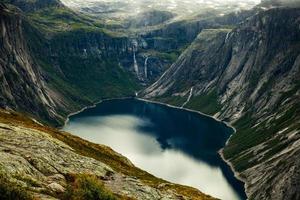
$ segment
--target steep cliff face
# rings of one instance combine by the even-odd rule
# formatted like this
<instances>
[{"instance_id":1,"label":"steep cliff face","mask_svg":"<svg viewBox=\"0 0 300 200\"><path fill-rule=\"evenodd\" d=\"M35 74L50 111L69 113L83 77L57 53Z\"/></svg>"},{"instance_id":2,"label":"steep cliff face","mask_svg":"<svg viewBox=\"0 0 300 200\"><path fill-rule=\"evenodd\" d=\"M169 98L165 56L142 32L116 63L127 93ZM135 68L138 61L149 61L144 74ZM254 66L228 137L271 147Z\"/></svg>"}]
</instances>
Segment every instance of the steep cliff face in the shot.
<instances>
[{"instance_id":1,"label":"steep cliff face","mask_svg":"<svg viewBox=\"0 0 300 200\"><path fill-rule=\"evenodd\" d=\"M34 115L41 119L51 121L54 119L61 119L60 115L56 114L55 110L59 105L54 99L62 97L59 94L52 90L45 84L45 80L42 75L42 73L29 52L26 39L24 37L23 22L24 24L23 18L18 12L12 9L8 9L5 5L1 4L0 6L1 38L0 48L1 56L0 62L1 74L1 107L5 107Z\"/></svg>"},{"instance_id":2,"label":"steep cliff face","mask_svg":"<svg viewBox=\"0 0 300 200\"><path fill-rule=\"evenodd\" d=\"M246 190L250 199L299 199L299 164L296 158L299 154L300 147L299 143L300 135L299 103L300 87L299 82L300 78L300 45L299 40L300 36L299 23L300 9L276 8L259 13L247 19L234 30L223 29L203 30L191 46L183 53L175 64L154 84L143 92L146 97L181 106L190 97L189 101L183 105L187 108L196 109L231 123L237 128L237 132L231 138L223 151L225 158L231 163L241 179L246 182Z\"/></svg>"}]
</instances>

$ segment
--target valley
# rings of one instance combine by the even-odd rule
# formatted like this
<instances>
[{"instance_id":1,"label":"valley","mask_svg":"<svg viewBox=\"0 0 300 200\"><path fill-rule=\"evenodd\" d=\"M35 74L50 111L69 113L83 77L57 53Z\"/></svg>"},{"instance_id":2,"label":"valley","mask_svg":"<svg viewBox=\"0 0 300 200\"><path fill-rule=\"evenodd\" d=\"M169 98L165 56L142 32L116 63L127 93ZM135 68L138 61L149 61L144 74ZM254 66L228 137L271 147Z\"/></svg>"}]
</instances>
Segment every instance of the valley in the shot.
<instances>
[{"instance_id":1,"label":"valley","mask_svg":"<svg viewBox=\"0 0 300 200\"><path fill-rule=\"evenodd\" d=\"M218 150L224 146L226 141L233 131L227 126L207 117L198 114L147 102L133 99L117 99L113 100L105 101L93 108L85 110L77 115L72 116L62 130L74 134L91 142L108 145L128 158L137 166L157 176L172 182L186 185L194 187L205 193L221 199L228 199L237 200L245 198L243 184L236 180L229 168L221 159L218 154ZM216 190L217 183L222 190Z\"/></svg>"},{"instance_id":2,"label":"valley","mask_svg":"<svg viewBox=\"0 0 300 200\"><path fill-rule=\"evenodd\" d=\"M74 0L5 0L0 2L0 108L0 183L0 195L13 195L0 198L9 199L77 199L90 199L85 196L93 188L96 194L108 199L244 199L246 195L230 183L237 178L245 184L245 192L248 199L300 200L300 164L298 159L300 152L300 28L300 4L297 0L283 1L279 0L247 1L168 1L160 2L152 0L128 1L102 1L90 0L84 3ZM91 140L87 131L92 128L93 119L88 118L88 123L79 127L61 130L68 118L71 128L77 117L98 109L109 109L101 119L110 119L108 125L122 119L122 124L113 125L113 129L128 123L139 124L127 132L138 132L133 138L149 137L149 151L168 151L178 150L184 154L183 159L192 168L196 162L198 167L206 165L208 160L198 164L196 152L207 152L200 146L213 147L213 142L204 138L196 139L205 143L200 145L188 137L176 137L184 132L193 133L188 124L193 122L193 127L198 130L202 123L192 111L200 112L214 118L213 123L225 122L235 128L235 133L226 133L212 151L219 171L212 176L221 182L210 185L209 179L199 180L201 187L190 183L192 179L186 182L171 178L156 167L146 168L151 164L131 163L143 148L127 154L126 147L134 144L130 143L120 147L112 141L104 144L107 123L100 127L99 140ZM166 128L158 134L176 143L172 144L155 134L149 125L143 124L147 118L155 121L157 126ZM228 185L233 196L223 196L213 192L219 187L225 190ZM176 116L189 116L187 120L177 121L176 126L180 133L165 127L172 127ZM193 152L183 148L186 141L192 141ZM117 105L110 105L104 100L121 99ZM163 104L181 109L174 115L175 109L158 105ZM206 131L216 137L223 131ZM122 136L111 133L111 141ZM196 157L197 162L187 159L186 155ZM146 104L139 103L134 97L144 100ZM152 111L153 116L149 116L144 110ZM122 118L110 118L112 113ZM169 125L159 124L158 118ZM167 163L179 158L174 156ZM178 144L180 148L175 149L174 144ZM145 154L144 161L151 154ZM180 130L180 122L185 127ZM143 127L147 130L140 134Z\"/></svg>"}]
</instances>

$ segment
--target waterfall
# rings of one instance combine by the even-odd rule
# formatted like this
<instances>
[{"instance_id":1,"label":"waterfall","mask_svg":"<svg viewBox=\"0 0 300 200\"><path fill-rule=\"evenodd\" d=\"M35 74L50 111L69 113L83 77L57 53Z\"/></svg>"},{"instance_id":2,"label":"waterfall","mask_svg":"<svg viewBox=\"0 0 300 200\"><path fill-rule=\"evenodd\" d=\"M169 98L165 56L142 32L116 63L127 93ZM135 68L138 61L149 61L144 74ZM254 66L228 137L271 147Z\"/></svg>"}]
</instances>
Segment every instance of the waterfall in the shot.
<instances>
[{"instance_id":1,"label":"waterfall","mask_svg":"<svg viewBox=\"0 0 300 200\"><path fill-rule=\"evenodd\" d=\"M134 52L133 56L134 64L134 69L137 76L138 78L139 76L139 71L138 64L136 58L136 52L134 48L133 52Z\"/></svg>"},{"instance_id":2,"label":"waterfall","mask_svg":"<svg viewBox=\"0 0 300 200\"><path fill-rule=\"evenodd\" d=\"M193 94L193 87L190 89L190 93L186 102L184 102L184 103L181 107L181 108L185 108L184 107L190 100Z\"/></svg>"},{"instance_id":3,"label":"waterfall","mask_svg":"<svg viewBox=\"0 0 300 200\"><path fill-rule=\"evenodd\" d=\"M228 32L225 39L225 43L226 43L229 37L230 32Z\"/></svg>"},{"instance_id":4,"label":"waterfall","mask_svg":"<svg viewBox=\"0 0 300 200\"><path fill-rule=\"evenodd\" d=\"M148 77L148 68L147 70L148 65L148 61L149 57L147 56L145 59L144 67L144 71L145 79L149 78Z\"/></svg>"}]
</instances>

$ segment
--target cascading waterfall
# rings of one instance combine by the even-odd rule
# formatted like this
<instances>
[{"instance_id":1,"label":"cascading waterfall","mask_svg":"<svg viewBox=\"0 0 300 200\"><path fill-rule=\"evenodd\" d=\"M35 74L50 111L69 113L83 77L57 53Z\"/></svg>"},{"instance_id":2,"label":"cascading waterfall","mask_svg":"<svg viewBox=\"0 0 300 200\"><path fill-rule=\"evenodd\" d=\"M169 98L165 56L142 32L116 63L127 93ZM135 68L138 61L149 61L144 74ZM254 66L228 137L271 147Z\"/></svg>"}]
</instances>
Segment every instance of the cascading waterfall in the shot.
<instances>
[{"instance_id":1,"label":"cascading waterfall","mask_svg":"<svg viewBox=\"0 0 300 200\"><path fill-rule=\"evenodd\" d=\"M134 65L134 69L137 76L138 78L139 76L139 71L138 64L136 58L136 52L134 48L133 52L134 54L133 55Z\"/></svg>"},{"instance_id":2,"label":"cascading waterfall","mask_svg":"<svg viewBox=\"0 0 300 200\"><path fill-rule=\"evenodd\" d=\"M145 59L144 67L144 71L145 79L149 78L148 77L148 68L147 70L148 66L148 61L149 57L147 56Z\"/></svg>"},{"instance_id":3,"label":"cascading waterfall","mask_svg":"<svg viewBox=\"0 0 300 200\"><path fill-rule=\"evenodd\" d=\"M225 42L226 43L229 37L230 33L229 31L226 35Z\"/></svg>"},{"instance_id":4,"label":"cascading waterfall","mask_svg":"<svg viewBox=\"0 0 300 200\"><path fill-rule=\"evenodd\" d=\"M181 108L185 108L184 107L190 100L193 94L193 86L190 90L190 93L187 100L181 107Z\"/></svg>"}]
</instances>

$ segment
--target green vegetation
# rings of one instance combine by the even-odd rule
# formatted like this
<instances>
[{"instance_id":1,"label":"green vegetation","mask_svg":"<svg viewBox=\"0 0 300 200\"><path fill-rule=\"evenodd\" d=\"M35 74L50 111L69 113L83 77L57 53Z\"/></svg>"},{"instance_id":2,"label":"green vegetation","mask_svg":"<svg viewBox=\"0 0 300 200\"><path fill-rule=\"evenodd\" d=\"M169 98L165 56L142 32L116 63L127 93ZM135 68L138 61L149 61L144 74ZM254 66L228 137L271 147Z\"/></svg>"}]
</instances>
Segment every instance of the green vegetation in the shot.
<instances>
[{"instance_id":1,"label":"green vegetation","mask_svg":"<svg viewBox=\"0 0 300 200\"><path fill-rule=\"evenodd\" d=\"M250 161L253 155L249 154L242 156L241 155L244 151L250 148L258 145L266 141L266 146L259 151L267 151L263 158L259 162L265 161L275 155L289 145L291 141L287 142L284 133L277 135L275 134L280 131L288 127L289 127L286 132L290 132L294 130L300 130L300 124L294 122L299 118L300 108L300 104L296 104L288 110L280 117L272 120L268 122L265 121L256 126L254 126L257 121L251 113L249 113L236 122L234 125L237 129L237 133L232 136L228 144L224 150L224 155L226 159L230 159L234 165L237 171L242 171L257 164L257 160Z\"/></svg>"},{"instance_id":2,"label":"green vegetation","mask_svg":"<svg viewBox=\"0 0 300 200\"><path fill-rule=\"evenodd\" d=\"M43 9L31 14L31 18L37 24L43 24L52 31L57 31L56 26L60 30L65 27L69 27L68 31L64 31L52 37L51 40L44 39L43 35L33 32L41 32L34 30L27 30L27 35L29 39L29 44L34 55L39 63L47 73L50 79L48 82L60 90L62 84L73 97L78 97L82 96L89 101L94 101L100 98L107 98L124 96L133 94L138 88L135 78L119 66L117 58L118 54L117 50L112 50L111 55L99 55L99 52L90 52L85 56L83 50L84 47L78 48L82 43L105 43L104 46L109 44L112 46L123 42L124 38L112 38L111 35L107 34L107 30L98 27L88 18L77 14L65 8L50 8L48 9ZM56 54L54 62L45 55ZM60 71L53 66L60 66Z\"/></svg>"},{"instance_id":3,"label":"green vegetation","mask_svg":"<svg viewBox=\"0 0 300 200\"><path fill-rule=\"evenodd\" d=\"M197 96L193 96L187 105L185 106L186 108L202 112L209 115L212 115L220 111L222 107L218 101L218 97L216 89L211 91L206 94ZM152 100L180 107L185 103L187 99L189 94L185 95L184 97L178 96L169 96L168 94L163 96L155 98Z\"/></svg>"},{"instance_id":4,"label":"green vegetation","mask_svg":"<svg viewBox=\"0 0 300 200\"><path fill-rule=\"evenodd\" d=\"M64 195L63 195L62 199L69 200L83 200L81 199L90 200L117 200L118 198L113 195L112 192L105 188L104 184L96 177L92 175L82 174L78 175L70 175L66 178L69 182L69 184Z\"/></svg>"},{"instance_id":5,"label":"green vegetation","mask_svg":"<svg viewBox=\"0 0 300 200\"><path fill-rule=\"evenodd\" d=\"M51 35L66 32L79 30L83 30L86 32L103 33L111 37L123 37L124 33L112 31L106 28L113 27L116 25L107 24L107 22L104 22L98 18L93 18L89 16L77 13L66 7L62 6L46 6L46 7L32 11L27 13L28 18L32 21L34 26L35 26L42 32L47 35Z\"/></svg>"},{"instance_id":6,"label":"green vegetation","mask_svg":"<svg viewBox=\"0 0 300 200\"><path fill-rule=\"evenodd\" d=\"M174 63L176 61L180 54L177 52L165 52L151 51L151 53L150 51L151 55L159 58L165 60L169 61L170 63Z\"/></svg>"},{"instance_id":7,"label":"green vegetation","mask_svg":"<svg viewBox=\"0 0 300 200\"><path fill-rule=\"evenodd\" d=\"M25 175L26 176L17 175L13 177L16 178L14 179L20 180L26 183L28 186L33 187L41 187L41 184L36 180L32 179L32 178Z\"/></svg>"},{"instance_id":8,"label":"green vegetation","mask_svg":"<svg viewBox=\"0 0 300 200\"><path fill-rule=\"evenodd\" d=\"M0 199L7 200L29 200L33 199L33 198L26 189L19 186L15 183L12 183L1 171L0 174Z\"/></svg>"},{"instance_id":9,"label":"green vegetation","mask_svg":"<svg viewBox=\"0 0 300 200\"><path fill-rule=\"evenodd\" d=\"M117 46L121 46L126 38L112 37L108 35L99 29L93 29L86 28L83 26L95 27L89 23L89 24L80 17L68 10L57 8L50 8L37 11L36 13L31 13L31 18L35 22L29 21L24 21L24 30L29 48L35 61L41 68L45 77L46 81L53 91L56 91L63 96L62 101L66 104L69 111L64 108L55 110L62 116L66 116L68 112L76 111L84 106L89 105L103 99L110 98L114 98L134 95L134 91L138 91L140 88L135 77L119 66L118 59L120 49L116 48L103 53L101 47L95 48L91 47L86 55L83 48L89 48L81 45L83 44L90 45L102 45L106 48ZM77 28L67 31L57 32L54 25L48 24L44 25L55 32L50 38L45 35L45 31L39 27L42 21L37 22L36 20L46 20L50 22L61 24L57 19L76 24ZM44 120L48 123L47 115Z\"/></svg>"},{"instance_id":10,"label":"green vegetation","mask_svg":"<svg viewBox=\"0 0 300 200\"><path fill-rule=\"evenodd\" d=\"M48 8L47 8L39 10L28 15L33 22L40 28L45 32L61 32L68 31L73 29L88 28L86 29L97 28L93 26L88 26L88 23L92 23L91 22L84 18L80 17L70 10L69 9L52 7Z\"/></svg>"},{"instance_id":11,"label":"green vegetation","mask_svg":"<svg viewBox=\"0 0 300 200\"><path fill-rule=\"evenodd\" d=\"M187 97L176 96L172 96L166 97L168 96L164 97L166 96L162 97L161 97L153 99L155 101L161 102L164 103L175 106L180 107L181 107L186 100Z\"/></svg>"},{"instance_id":12,"label":"green vegetation","mask_svg":"<svg viewBox=\"0 0 300 200\"><path fill-rule=\"evenodd\" d=\"M170 63L171 64L173 64L187 47L189 46L187 45L185 45L180 48L164 50L152 49L142 50L140 51L146 54L151 55L151 57L156 57L162 60L164 60Z\"/></svg>"},{"instance_id":13,"label":"green vegetation","mask_svg":"<svg viewBox=\"0 0 300 200\"><path fill-rule=\"evenodd\" d=\"M212 115L220 111L222 107L218 101L218 95L216 90L212 90L206 94L197 96L196 97L192 97L190 101L187 105L186 107L190 109L197 110L209 115Z\"/></svg>"}]
</instances>

